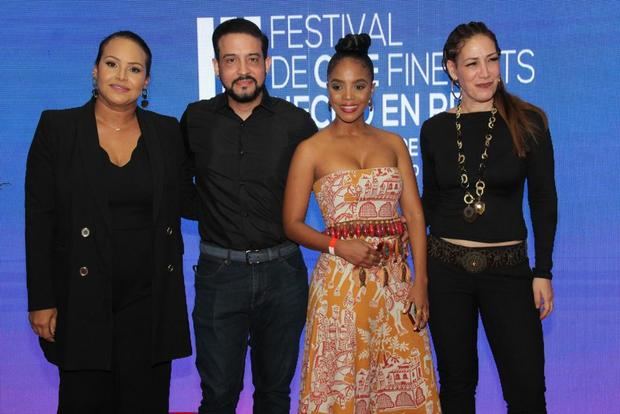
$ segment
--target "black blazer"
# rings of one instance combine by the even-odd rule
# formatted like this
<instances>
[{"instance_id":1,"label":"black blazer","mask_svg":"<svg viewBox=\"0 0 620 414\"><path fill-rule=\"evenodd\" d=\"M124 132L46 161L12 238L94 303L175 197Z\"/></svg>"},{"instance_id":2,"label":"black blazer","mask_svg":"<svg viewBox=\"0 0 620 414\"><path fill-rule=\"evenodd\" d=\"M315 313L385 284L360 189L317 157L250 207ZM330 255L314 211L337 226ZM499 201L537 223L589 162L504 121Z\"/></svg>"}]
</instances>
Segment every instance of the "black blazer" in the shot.
<instances>
[{"instance_id":1,"label":"black blazer","mask_svg":"<svg viewBox=\"0 0 620 414\"><path fill-rule=\"evenodd\" d=\"M55 343L40 341L47 360L65 369L110 369L112 344L112 316L111 277L115 264L112 257L108 203L101 182L102 163L94 113L94 99L83 106L74 109L43 111L28 156L26 172L25 206L26 214L26 258L29 311L56 307L58 311ZM154 363L191 355L182 262L183 244L180 227L181 199L192 200L194 189L190 178L184 175L185 150L176 119L138 109L137 116L151 164L154 188L153 211L154 233L153 248L156 271L152 278L153 316L153 338L152 359Z\"/></svg>"}]
</instances>

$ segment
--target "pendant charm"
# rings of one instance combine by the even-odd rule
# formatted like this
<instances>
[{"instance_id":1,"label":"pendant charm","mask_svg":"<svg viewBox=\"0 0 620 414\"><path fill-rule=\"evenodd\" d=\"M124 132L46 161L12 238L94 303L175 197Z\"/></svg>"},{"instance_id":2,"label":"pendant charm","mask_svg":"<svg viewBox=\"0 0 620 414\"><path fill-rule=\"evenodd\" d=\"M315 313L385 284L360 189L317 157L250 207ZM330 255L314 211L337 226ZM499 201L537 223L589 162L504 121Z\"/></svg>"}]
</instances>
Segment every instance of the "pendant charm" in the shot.
<instances>
[{"instance_id":1,"label":"pendant charm","mask_svg":"<svg viewBox=\"0 0 620 414\"><path fill-rule=\"evenodd\" d=\"M472 205L468 205L464 208L463 212L463 216L466 222L471 223L472 223L476 220L477 216L476 212L474 208Z\"/></svg>"},{"instance_id":2,"label":"pendant charm","mask_svg":"<svg viewBox=\"0 0 620 414\"><path fill-rule=\"evenodd\" d=\"M366 286L366 272L364 268L360 268L359 272L359 276L360 282L362 287Z\"/></svg>"},{"instance_id":3,"label":"pendant charm","mask_svg":"<svg viewBox=\"0 0 620 414\"><path fill-rule=\"evenodd\" d=\"M484 202L479 200L473 204L475 212L479 215L482 215L485 211L486 206Z\"/></svg>"},{"instance_id":4,"label":"pendant charm","mask_svg":"<svg viewBox=\"0 0 620 414\"><path fill-rule=\"evenodd\" d=\"M390 254L390 244L388 243L384 243L383 246L382 251L383 259L386 260L389 258Z\"/></svg>"}]
</instances>

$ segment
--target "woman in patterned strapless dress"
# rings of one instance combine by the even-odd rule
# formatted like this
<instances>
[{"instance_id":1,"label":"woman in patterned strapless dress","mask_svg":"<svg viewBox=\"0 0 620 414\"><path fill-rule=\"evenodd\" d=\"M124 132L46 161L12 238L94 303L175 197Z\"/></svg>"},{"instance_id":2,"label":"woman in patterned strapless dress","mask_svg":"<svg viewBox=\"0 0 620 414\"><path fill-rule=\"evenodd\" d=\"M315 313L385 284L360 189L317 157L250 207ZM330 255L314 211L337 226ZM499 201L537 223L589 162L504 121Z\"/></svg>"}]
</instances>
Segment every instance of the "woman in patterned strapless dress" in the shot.
<instances>
[{"instance_id":1,"label":"woman in patterned strapless dress","mask_svg":"<svg viewBox=\"0 0 620 414\"><path fill-rule=\"evenodd\" d=\"M309 248L322 251L314 270L310 289L299 409L300 413L440 413L429 339L425 326L428 319L425 224L415 178L408 150L399 136L374 128L364 122L364 111L371 103L373 88L373 67L367 53L371 41L367 34L350 35L340 40L327 69L329 102L336 115L335 120L327 127L299 145L291 162L284 203L284 227L288 237ZM309 197L314 190L327 228L320 233L304 223ZM399 204L408 224L412 242L416 275L414 284L406 260L407 246L401 242L403 226L399 218Z\"/></svg>"}]
</instances>

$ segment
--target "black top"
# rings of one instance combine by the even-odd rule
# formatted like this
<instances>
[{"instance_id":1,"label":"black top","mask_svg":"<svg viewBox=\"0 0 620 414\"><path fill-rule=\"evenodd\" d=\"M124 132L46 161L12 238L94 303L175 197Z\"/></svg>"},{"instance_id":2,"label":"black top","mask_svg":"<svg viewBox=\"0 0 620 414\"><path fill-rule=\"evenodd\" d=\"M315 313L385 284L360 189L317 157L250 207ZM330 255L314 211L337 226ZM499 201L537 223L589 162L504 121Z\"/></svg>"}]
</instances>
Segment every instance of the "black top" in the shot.
<instances>
[{"instance_id":1,"label":"black top","mask_svg":"<svg viewBox=\"0 0 620 414\"><path fill-rule=\"evenodd\" d=\"M552 253L557 221L557 197L554 178L554 161L552 144L549 131L526 142L528 150L526 158L520 158L516 155L508 126L499 114L492 133L493 139L490 145L485 175L486 188L483 197L487 210L472 223L468 223L463 219L464 191L460 185L460 174L457 167L457 157L455 113L442 112L423 123L420 136L423 165L423 202L426 220L434 236L485 242L497 242L526 239L527 231L523 215L523 192L526 179L528 183L528 197L533 227L535 246L535 276L551 278ZM490 112L461 114L463 150L470 183L470 192L475 195L475 182L478 177L478 169ZM542 119L532 112L535 121L545 130Z\"/></svg>"},{"instance_id":2,"label":"black top","mask_svg":"<svg viewBox=\"0 0 620 414\"><path fill-rule=\"evenodd\" d=\"M114 329L111 286L115 264L110 207L105 181L106 158L102 156L95 115L95 98L78 108L43 111L28 154L25 181L25 227L28 311L58 307L55 343L39 341L48 361L66 370L110 370L112 366ZM173 118L138 108L136 114L142 135L141 143L148 154L152 188L152 265L155 269L151 276L152 288L152 348L143 350L151 355L153 364L191 355L191 347L183 272L183 245L180 220L181 199L189 198L193 185L182 176L185 152L178 122Z\"/></svg>"},{"instance_id":3,"label":"black top","mask_svg":"<svg viewBox=\"0 0 620 414\"><path fill-rule=\"evenodd\" d=\"M200 200L200 207L198 213L200 234L202 239L230 249L242 250L267 248L281 243L286 240L282 224L283 195L291 157L298 143L317 132L316 126L307 112L281 99L270 97L265 90L261 103L245 121L235 114L228 104L226 95L221 94L209 100L199 101L188 106L180 122L193 163L193 170Z\"/></svg>"},{"instance_id":4,"label":"black top","mask_svg":"<svg viewBox=\"0 0 620 414\"><path fill-rule=\"evenodd\" d=\"M118 310L133 302L150 294L152 279L154 273L153 256L153 182L148 155L142 139L140 137L128 163L121 167L117 166L110 161L107 153L102 148L102 153L106 160L104 174L104 185L108 195L114 263L114 270L111 274L112 278L113 309Z\"/></svg>"}]
</instances>

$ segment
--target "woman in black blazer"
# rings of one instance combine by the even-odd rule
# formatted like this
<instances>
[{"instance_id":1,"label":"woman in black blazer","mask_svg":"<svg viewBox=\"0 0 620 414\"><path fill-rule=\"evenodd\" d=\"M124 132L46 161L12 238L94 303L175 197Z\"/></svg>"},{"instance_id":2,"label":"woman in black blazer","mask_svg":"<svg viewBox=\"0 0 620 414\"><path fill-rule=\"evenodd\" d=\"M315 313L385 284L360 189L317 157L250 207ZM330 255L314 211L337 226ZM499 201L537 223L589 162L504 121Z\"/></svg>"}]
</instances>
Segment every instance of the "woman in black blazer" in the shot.
<instances>
[{"instance_id":1,"label":"woman in black blazer","mask_svg":"<svg viewBox=\"0 0 620 414\"><path fill-rule=\"evenodd\" d=\"M142 38L131 32L116 32L101 41L93 72L93 98L83 107L43 112L28 155L26 175L26 242L29 318L47 359L60 368L59 413L122 413L129 412L168 413L171 360L191 354L182 265L183 245L180 228L181 207L191 217L192 183L183 173L184 151L177 120L137 108L137 101L141 95L145 107L151 62L151 52Z\"/></svg>"}]
</instances>

